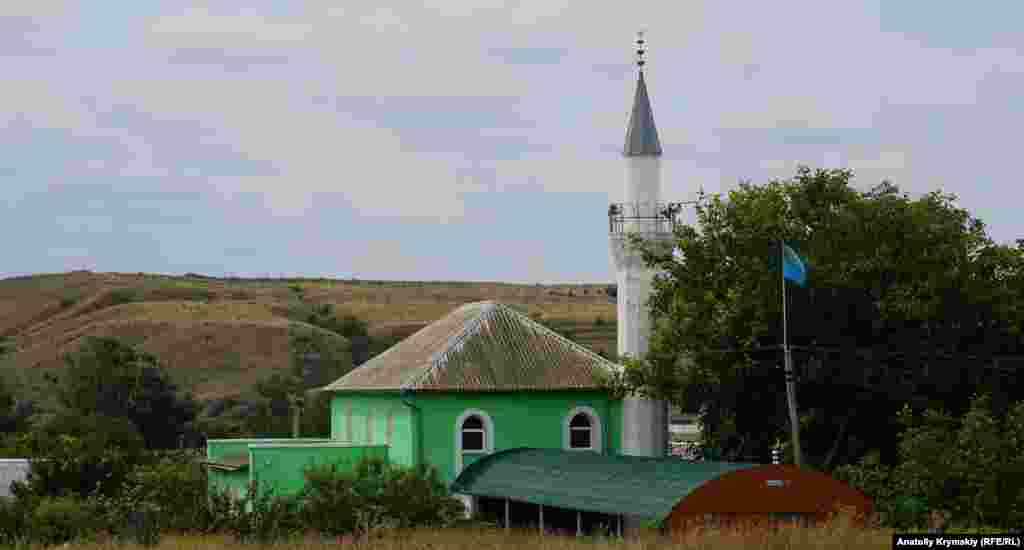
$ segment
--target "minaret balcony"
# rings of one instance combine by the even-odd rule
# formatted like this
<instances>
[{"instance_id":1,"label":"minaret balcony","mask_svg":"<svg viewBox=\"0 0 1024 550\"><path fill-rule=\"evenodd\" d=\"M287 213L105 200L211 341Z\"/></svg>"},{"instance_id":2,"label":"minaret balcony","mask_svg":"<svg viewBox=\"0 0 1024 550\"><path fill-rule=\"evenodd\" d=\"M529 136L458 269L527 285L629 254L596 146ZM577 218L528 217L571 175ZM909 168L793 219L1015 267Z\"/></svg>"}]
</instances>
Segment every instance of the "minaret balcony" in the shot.
<instances>
[{"instance_id":1,"label":"minaret balcony","mask_svg":"<svg viewBox=\"0 0 1024 550\"><path fill-rule=\"evenodd\" d=\"M679 217L683 203L665 202L626 202L624 203L611 203L608 209L609 233L613 236L623 236L629 233L637 233L642 237L671 236L675 228L681 224Z\"/></svg>"}]
</instances>

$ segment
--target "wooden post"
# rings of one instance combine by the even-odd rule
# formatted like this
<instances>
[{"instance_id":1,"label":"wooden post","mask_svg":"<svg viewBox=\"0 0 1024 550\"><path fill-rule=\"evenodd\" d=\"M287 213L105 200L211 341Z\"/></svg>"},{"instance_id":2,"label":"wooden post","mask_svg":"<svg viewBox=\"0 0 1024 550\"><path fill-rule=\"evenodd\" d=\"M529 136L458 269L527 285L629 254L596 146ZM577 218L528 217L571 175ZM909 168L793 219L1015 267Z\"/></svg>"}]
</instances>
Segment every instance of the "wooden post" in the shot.
<instances>
[{"instance_id":1,"label":"wooden post","mask_svg":"<svg viewBox=\"0 0 1024 550\"><path fill-rule=\"evenodd\" d=\"M577 537L582 536L581 511L577 511Z\"/></svg>"},{"instance_id":2,"label":"wooden post","mask_svg":"<svg viewBox=\"0 0 1024 550\"><path fill-rule=\"evenodd\" d=\"M292 410L292 438L300 438L301 410L304 404L304 400L302 394L290 394L288 397Z\"/></svg>"},{"instance_id":3,"label":"wooden post","mask_svg":"<svg viewBox=\"0 0 1024 550\"><path fill-rule=\"evenodd\" d=\"M509 500L507 497L505 500L505 527L506 531L510 529L510 511Z\"/></svg>"},{"instance_id":4,"label":"wooden post","mask_svg":"<svg viewBox=\"0 0 1024 550\"><path fill-rule=\"evenodd\" d=\"M539 521L540 525L539 526L541 535L542 534L544 534L544 511L543 506L541 503L539 506Z\"/></svg>"}]
</instances>

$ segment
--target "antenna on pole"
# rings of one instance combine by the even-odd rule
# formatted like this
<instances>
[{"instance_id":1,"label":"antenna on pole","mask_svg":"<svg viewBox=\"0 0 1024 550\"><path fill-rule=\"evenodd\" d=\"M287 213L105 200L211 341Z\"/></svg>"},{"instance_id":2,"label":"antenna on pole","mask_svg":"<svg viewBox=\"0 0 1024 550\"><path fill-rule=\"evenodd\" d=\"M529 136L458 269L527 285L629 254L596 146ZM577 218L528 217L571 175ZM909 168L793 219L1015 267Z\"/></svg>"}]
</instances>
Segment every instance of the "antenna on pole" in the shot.
<instances>
[{"instance_id":1,"label":"antenna on pole","mask_svg":"<svg viewBox=\"0 0 1024 550\"><path fill-rule=\"evenodd\" d=\"M638 31L637 33L636 46L636 63L640 70L642 70L645 63L643 56L645 55L646 51L644 36L644 31Z\"/></svg>"}]
</instances>

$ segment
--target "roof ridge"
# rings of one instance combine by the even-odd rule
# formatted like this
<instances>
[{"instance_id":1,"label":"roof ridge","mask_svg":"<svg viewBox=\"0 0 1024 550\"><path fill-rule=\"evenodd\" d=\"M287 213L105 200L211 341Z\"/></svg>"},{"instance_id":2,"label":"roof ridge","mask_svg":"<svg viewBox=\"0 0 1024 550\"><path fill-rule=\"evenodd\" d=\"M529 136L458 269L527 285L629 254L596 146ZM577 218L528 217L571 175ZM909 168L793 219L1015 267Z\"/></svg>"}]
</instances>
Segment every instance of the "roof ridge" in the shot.
<instances>
[{"instance_id":1,"label":"roof ridge","mask_svg":"<svg viewBox=\"0 0 1024 550\"><path fill-rule=\"evenodd\" d=\"M612 366L619 366L619 365L568 338L565 337L553 330L508 306L501 304L497 304L506 310L523 319L533 326L538 328L543 332L553 336L562 341L568 344L575 350L597 359L600 362L608 363Z\"/></svg>"},{"instance_id":2,"label":"roof ridge","mask_svg":"<svg viewBox=\"0 0 1024 550\"><path fill-rule=\"evenodd\" d=\"M447 356L456 346L460 346L472 333L477 332L482 324L484 317L487 313L496 309L494 302L489 300L466 303L455 311L466 309L472 306L483 307L482 311L473 317L472 322L468 323L457 333L453 335L436 351L427 359L428 367L418 376L404 385L401 389L413 389L437 369L441 364L441 359Z\"/></svg>"}]
</instances>

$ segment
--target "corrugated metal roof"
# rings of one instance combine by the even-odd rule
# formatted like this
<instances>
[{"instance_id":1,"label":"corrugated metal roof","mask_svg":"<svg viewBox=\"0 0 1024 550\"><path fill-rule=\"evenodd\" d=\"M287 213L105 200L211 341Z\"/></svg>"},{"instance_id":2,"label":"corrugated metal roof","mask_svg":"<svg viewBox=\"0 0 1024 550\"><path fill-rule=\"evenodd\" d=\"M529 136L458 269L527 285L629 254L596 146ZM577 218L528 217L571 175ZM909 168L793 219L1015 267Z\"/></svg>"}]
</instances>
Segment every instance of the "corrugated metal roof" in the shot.
<instances>
[{"instance_id":1,"label":"corrugated metal roof","mask_svg":"<svg viewBox=\"0 0 1024 550\"><path fill-rule=\"evenodd\" d=\"M215 460L204 460L200 462L212 468L230 471L236 471L248 468L250 463L249 457L248 453L244 454L226 456Z\"/></svg>"},{"instance_id":2,"label":"corrugated metal roof","mask_svg":"<svg viewBox=\"0 0 1024 550\"><path fill-rule=\"evenodd\" d=\"M699 486L726 473L759 466L755 464L716 462L689 462L678 459L602 455L590 452L576 452L553 449L514 449L495 453L473 463L464 470L450 487L453 493L502 498L569 509L610 514L622 514L657 520L663 520L678 502Z\"/></svg>"},{"instance_id":3,"label":"corrugated metal roof","mask_svg":"<svg viewBox=\"0 0 1024 550\"><path fill-rule=\"evenodd\" d=\"M367 390L480 390L578 389L600 387L594 376L595 372L621 368L592 351L561 336L510 307L493 301L467 303L440 320L429 325L322 389L326 391Z\"/></svg>"},{"instance_id":4,"label":"corrugated metal roof","mask_svg":"<svg viewBox=\"0 0 1024 550\"><path fill-rule=\"evenodd\" d=\"M637 83L633 107L628 124L624 152L625 156L661 155L662 151L655 124L652 109L650 104L646 85L642 71L640 71Z\"/></svg>"},{"instance_id":5,"label":"corrugated metal roof","mask_svg":"<svg viewBox=\"0 0 1024 550\"><path fill-rule=\"evenodd\" d=\"M7 497L12 496L11 491L11 486L14 481L23 481L27 478L30 468L30 463L28 459L0 459L0 497Z\"/></svg>"}]
</instances>

